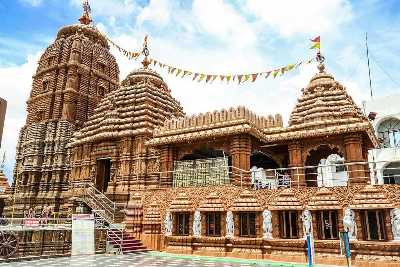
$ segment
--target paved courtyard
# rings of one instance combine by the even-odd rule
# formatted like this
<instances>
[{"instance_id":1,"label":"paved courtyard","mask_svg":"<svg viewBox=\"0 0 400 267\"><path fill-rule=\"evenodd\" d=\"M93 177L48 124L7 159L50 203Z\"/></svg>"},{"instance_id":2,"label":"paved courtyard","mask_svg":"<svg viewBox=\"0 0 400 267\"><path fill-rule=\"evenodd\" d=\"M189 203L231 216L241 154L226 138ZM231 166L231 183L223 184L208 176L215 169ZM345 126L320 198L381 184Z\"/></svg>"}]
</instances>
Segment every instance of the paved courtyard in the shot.
<instances>
[{"instance_id":1,"label":"paved courtyard","mask_svg":"<svg viewBox=\"0 0 400 267\"><path fill-rule=\"evenodd\" d=\"M0 267L6 266L11 267L64 267L134 267L138 266L143 267L160 266L165 267L169 266L192 267L208 266L217 267L228 267L251 266L301 266L301 265L270 263L259 261L248 261L240 259L213 258L209 257L194 257L165 254L141 254L113 255L99 254L92 256L79 256L56 258L43 259L37 260L16 262L4 263L0 263Z\"/></svg>"}]
</instances>

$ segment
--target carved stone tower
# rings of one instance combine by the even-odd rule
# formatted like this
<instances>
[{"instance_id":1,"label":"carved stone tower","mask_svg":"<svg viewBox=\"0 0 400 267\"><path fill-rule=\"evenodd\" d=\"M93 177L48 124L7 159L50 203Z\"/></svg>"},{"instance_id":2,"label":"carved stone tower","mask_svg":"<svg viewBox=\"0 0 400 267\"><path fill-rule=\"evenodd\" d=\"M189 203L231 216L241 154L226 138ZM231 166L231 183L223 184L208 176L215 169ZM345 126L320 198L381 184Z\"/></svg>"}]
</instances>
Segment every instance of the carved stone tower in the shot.
<instances>
[{"instance_id":1,"label":"carved stone tower","mask_svg":"<svg viewBox=\"0 0 400 267\"><path fill-rule=\"evenodd\" d=\"M99 100L103 98L105 94L116 89L119 83L119 69L116 61L109 51L109 46L105 37L91 25L90 10L84 5L84 13L80 19L81 23L64 27L59 30L55 42L48 47L40 58L36 72L33 78L31 94L27 102L27 109L28 113L25 126L20 131L16 157L16 166L14 172L14 182L10 192L16 196L10 195L6 212L10 214L12 209L22 216L22 210L31 206L39 209L45 204L53 206L56 211L62 201L62 194L67 190L70 168L70 152L68 144L74 132L79 129L92 113Z\"/></svg>"}]
</instances>

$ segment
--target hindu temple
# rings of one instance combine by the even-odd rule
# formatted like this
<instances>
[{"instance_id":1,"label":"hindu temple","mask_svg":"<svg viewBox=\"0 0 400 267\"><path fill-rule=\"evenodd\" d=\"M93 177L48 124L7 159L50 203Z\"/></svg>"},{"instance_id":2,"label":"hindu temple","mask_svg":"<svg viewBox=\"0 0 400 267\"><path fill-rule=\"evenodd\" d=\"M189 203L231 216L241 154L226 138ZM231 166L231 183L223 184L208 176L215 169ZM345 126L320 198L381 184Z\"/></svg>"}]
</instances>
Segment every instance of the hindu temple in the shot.
<instances>
[{"instance_id":1,"label":"hindu temple","mask_svg":"<svg viewBox=\"0 0 400 267\"><path fill-rule=\"evenodd\" d=\"M80 211L94 212L110 224L123 223L125 232L148 249L187 254L254 258L305 262L307 255L304 237L311 234L315 241L315 254L322 263L342 264L346 261L340 255L340 232L347 232L350 238L352 256L359 266L366 265L372 259L378 263L400 262L400 186L396 184L375 184L371 182L371 169L368 163L368 150L378 146L379 141L369 119L355 103L344 86L327 71L323 62L319 62L316 73L302 92L291 112L287 127L280 114L261 116L243 106L234 107L188 116L161 75L152 70L146 55L141 68L134 70L120 82L118 64L110 51L107 39L90 22L90 15L83 13L80 24L67 26L60 29L54 42L45 50L38 63L27 105L28 113L25 126L20 130L13 185L6 189L7 196L4 214L22 217L27 209L41 210L45 206L64 216Z\"/></svg>"}]
</instances>

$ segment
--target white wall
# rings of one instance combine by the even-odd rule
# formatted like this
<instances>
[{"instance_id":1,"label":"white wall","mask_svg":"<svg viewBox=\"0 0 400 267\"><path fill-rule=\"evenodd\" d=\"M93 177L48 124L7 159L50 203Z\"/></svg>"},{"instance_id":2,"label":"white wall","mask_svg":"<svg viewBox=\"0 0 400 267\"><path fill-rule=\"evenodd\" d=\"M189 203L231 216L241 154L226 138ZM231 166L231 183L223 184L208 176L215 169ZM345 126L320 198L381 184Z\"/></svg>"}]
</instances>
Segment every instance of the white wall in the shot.
<instances>
[{"instance_id":1,"label":"white wall","mask_svg":"<svg viewBox=\"0 0 400 267\"><path fill-rule=\"evenodd\" d=\"M371 112L375 112L378 114L373 122L374 129L377 131L377 128L381 122L389 118L396 118L400 120L400 95L391 95L383 97L377 98L371 100L362 102L364 111L367 116ZM375 162L376 177L371 176L371 184L383 184L383 178L382 176L384 167L390 162L400 161L400 148L380 148L376 149L369 150L369 162Z\"/></svg>"}]
</instances>

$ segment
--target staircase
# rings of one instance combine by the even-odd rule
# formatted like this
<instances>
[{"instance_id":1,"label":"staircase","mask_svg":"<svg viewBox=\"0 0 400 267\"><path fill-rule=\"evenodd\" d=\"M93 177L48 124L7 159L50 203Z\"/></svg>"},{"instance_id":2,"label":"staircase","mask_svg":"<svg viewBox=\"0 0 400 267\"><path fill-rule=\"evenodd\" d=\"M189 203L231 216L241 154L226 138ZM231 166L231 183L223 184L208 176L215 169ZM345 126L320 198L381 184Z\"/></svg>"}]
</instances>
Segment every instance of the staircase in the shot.
<instances>
[{"instance_id":1,"label":"staircase","mask_svg":"<svg viewBox=\"0 0 400 267\"><path fill-rule=\"evenodd\" d=\"M107 240L108 244L110 244L114 246L114 248L118 248L120 249L122 254L135 253L145 252L149 251L142 243L141 241L136 239L131 236L124 230L120 231L119 229L109 229L107 233ZM121 240L121 242L117 241Z\"/></svg>"},{"instance_id":2,"label":"staircase","mask_svg":"<svg viewBox=\"0 0 400 267\"><path fill-rule=\"evenodd\" d=\"M94 187L91 183L79 183L74 185L74 189L78 189L80 191L80 198L86 205L90 207L95 215L96 227L98 229L106 229L107 233L107 248L115 248L113 249L108 249L115 251L120 254L144 252L148 251L141 241L134 238L125 231L125 226L122 222L125 215L115 206L117 205L105 195Z\"/></svg>"}]
</instances>

